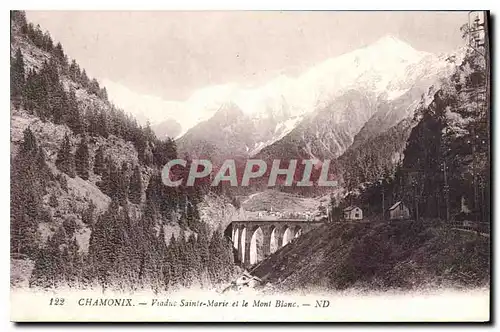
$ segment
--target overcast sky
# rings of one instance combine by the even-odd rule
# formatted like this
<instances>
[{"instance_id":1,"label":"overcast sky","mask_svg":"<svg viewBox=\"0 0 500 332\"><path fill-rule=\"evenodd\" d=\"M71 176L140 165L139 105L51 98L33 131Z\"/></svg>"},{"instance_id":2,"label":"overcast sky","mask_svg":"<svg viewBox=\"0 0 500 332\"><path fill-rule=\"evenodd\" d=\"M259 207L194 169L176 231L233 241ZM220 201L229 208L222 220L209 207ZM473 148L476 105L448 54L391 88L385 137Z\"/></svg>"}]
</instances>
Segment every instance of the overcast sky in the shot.
<instances>
[{"instance_id":1,"label":"overcast sky","mask_svg":"<svg viewBox=\"0 0 500 332\"><path fill-rule=\"evenodd\" d=\"M116 12L55 11L51 12L27 12L28 19L48 30L54 39L61 42L67 54L74 59L93 76L99 79L118 83L140 94L154 95L166 100L185 100L197 89L210 85L236 82L240 84L254 85L282 74L293 76L322 61L368 44L388 34L403 40L418 50L437 53L454 50L463 44L459 27L468 20L466 12L221 12Z\"/></svg>"}]
</instances>

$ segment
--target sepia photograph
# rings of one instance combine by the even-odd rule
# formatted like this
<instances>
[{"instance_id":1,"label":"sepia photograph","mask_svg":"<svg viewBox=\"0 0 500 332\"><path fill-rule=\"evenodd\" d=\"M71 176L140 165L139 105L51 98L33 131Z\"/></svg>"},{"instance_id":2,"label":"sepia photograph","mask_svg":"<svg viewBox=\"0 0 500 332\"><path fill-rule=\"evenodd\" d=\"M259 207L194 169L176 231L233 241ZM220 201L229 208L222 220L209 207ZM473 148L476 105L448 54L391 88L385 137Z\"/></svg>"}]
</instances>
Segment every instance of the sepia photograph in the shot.
<instances>
[{"instance_id":1,"label":"sepia photograph","mask_svg":"<svg viewBox=\"0 0 500 332\"><path fill-rule=\"evenodd\" d=\"M10 320L19 322L490 322L492 222L490 11L436 11L51 11L11 10L10 19Z\"/></svg>"}]
</instances>

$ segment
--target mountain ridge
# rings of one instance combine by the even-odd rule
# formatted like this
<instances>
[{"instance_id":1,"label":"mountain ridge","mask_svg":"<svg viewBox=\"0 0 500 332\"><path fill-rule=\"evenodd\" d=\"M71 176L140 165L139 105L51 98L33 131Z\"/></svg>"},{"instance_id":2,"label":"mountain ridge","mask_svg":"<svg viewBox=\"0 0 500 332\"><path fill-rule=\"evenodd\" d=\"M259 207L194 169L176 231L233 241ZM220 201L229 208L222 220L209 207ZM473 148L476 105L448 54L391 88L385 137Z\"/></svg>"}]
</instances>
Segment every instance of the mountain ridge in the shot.
<instances>
[{"instance_id":1,"label":"mountain ridge","mask_svg":"<svg viewBox=\"0 0 500 332\"><path fill-rule=\"evenodd\" d=\"M332 107L338 99L342 100L357 90L359 98L369 97L371 106L362 108L365 114L358 114L358 122L344 123L344 128L338 128L339 132L350 132L353 126L356 132L350 133L347 139L341 141L321 143L326 147L337 146L336 150L326 151L322 154L338 157L354 142L354 137L369 119L382 107L387 107L386 111L378 114L378 123L370 129L377 135L395 125L406 117L412 116L413 106L417 104L422 94L432 85L437 83L451 72L453 65L446 61L449 55L438 55L417 51L409 45L391 36L386 36L373 44L325 61L294 79L284 76L280 76L269 82L263 87L245 95L246 100L238 100L238 93L229 96L230 103L241 109L240 128L236 127L233 137L229 134L224 141L211 140L214 146L224 146L224 156L249 157L258 156L260 152L285 139L314 117L320 115L326 109L330 109L331 117L328 121L331 126L338 127L343 118L354 118L344 112L359 113L360 109L355 107L348 110L341 107ZM213 133L226 129L213 116L191 128L184 134L191 138L188 145L182 135L178 140L179 149L188 152L196 149L196 140L203 141L206 137L200 132L200 126L209 126ZM241 131L251 131L249 140L241 139ZM228 141L245 148L232 149L224 143ZM369 138L371 134L367 126L361 136ZM326 134L297 134L301 136L318 137ZM222 159L219 154L210 156L216 160ZM306 141L304 145L315 144Z\"/></svg>"}]
</instances>

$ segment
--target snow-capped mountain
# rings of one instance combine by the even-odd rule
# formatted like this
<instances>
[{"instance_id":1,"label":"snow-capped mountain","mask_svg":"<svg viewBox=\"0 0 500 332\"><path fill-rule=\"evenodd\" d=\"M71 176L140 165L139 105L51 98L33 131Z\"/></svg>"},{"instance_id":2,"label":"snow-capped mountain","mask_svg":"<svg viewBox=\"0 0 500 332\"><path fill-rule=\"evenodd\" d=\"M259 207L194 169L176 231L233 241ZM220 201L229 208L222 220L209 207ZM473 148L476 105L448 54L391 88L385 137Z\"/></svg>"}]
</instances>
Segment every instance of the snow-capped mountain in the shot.
<instances>
[{"instance_id":1,"label":"snow-capped mountain","mask_svg":"<svg viewBox=\"0 0 500 332\"><path fill-rule=\"evenodd\" d=\"M295 78L280 76L262 86L250 89L231 84L217 89L217 93L204 104L198 96L197 105L202 109L190 109L192 121L189 128L180 116L175 117L183 129L178 142L181 151L198 155L209 145L212 158L223 156L254 156L268 146L273 155L284 149L288 152L299 149L302 156L317 157L321 156L338 157L353 143L355 136L359 134L358 139L367 139L372 135L385 130L411 115L422 94L431 86L450 73L455 65L447 60L448 55L439 55L418 51L395 37L387 36L368 46L325 61ZM234 121L228 123L228 113ZM286 146L279 146L282 140Z\"/></svg>"}]
</instances>

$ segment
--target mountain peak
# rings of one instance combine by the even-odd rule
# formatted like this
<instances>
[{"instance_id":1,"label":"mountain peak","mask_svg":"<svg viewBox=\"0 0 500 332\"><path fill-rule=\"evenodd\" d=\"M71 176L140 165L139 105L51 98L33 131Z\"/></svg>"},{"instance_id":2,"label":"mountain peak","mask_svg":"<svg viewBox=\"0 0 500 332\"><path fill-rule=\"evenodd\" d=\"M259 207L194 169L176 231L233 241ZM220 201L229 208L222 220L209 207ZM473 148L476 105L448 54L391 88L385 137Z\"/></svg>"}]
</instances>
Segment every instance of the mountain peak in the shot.
<instances>
[{"instance_id":1,"label":"mountain peak","mask_svg":"<svg viewBox=\"0 0 500 332\"><path fill-rule=\"evenodd\" d=\"M412 46L398 38L392 35L385 35L379 39L374 43L369 46L372 47L378 47L376 48L382 47L384 48L396 50L396 49L400 50L404 50L408 51L417 52Z\"/></svg>"}]
</instances>

